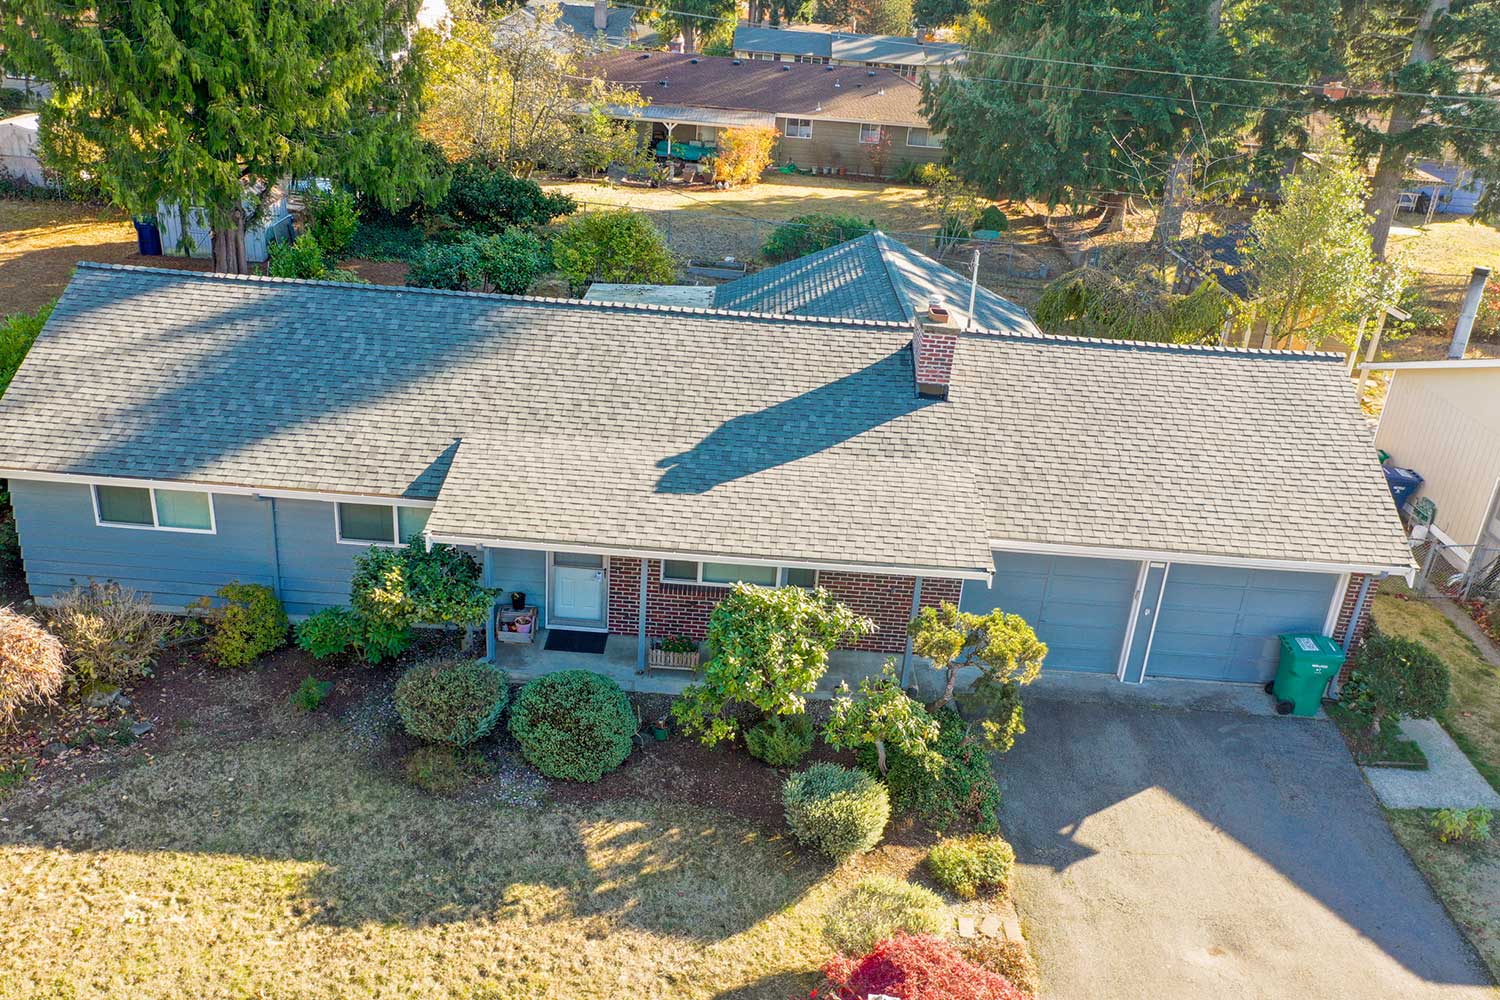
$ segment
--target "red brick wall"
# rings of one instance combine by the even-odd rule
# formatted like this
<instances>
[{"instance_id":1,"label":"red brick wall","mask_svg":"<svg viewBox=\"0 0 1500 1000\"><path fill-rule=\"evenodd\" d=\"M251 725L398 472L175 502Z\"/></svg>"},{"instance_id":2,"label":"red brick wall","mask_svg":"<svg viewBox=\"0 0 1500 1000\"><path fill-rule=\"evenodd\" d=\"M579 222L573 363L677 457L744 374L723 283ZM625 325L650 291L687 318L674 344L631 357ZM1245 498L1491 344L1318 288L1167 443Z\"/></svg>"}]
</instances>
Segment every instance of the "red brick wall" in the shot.
<instances>
[{"instance_id":1,"label":"red brick wall","mask_svg":"<svg viewBox=\"0 0 1500 1000\"><path fill-rule=\"evenodd\" d=\"M878 630L849 648L878 652L901 653L905 646L906 625L910 617L913 577L820 571L819 581L833 596L859 614L872 618ZM652 639L681 634L700 641L704 638L709 614L725 593L726 588L662 583L660 561L647 561L648 614L647 633ZM609 561L609 630L614 634L637 635L641 559L613 557ZM958 603L962 580L924 577L921 603L924 607L944 601Z\"/></svg>"},{"instance_id":2,"label":"red brick wall","mask_svg":"<svg viewBox=\"0 0 1500 1000\"><path fill-rule=\"evenodd\" d=\"M915 379L919 385L936 385L945 387L949 385L955 358L957 339L956 331L948 332L924 327L913 339Z\"/></svg>"},{"instance_id":3,"label":"red brick wall","mask_svg":"<svg viewBox=\"0 0 1500 1000\"><path fill-rule=\"evenodd\" d=\"M1365 574L1351 574L1336 621L1332 637L1341 643L1348 632ZM1352 652L1358 648L1369 628L1376 587L1372 584L1354 631L1354 641L1350 648ZM1346 678L1350 669L1347 664L1341 675L1341 679Z\"/></svg>"}]
</instances>

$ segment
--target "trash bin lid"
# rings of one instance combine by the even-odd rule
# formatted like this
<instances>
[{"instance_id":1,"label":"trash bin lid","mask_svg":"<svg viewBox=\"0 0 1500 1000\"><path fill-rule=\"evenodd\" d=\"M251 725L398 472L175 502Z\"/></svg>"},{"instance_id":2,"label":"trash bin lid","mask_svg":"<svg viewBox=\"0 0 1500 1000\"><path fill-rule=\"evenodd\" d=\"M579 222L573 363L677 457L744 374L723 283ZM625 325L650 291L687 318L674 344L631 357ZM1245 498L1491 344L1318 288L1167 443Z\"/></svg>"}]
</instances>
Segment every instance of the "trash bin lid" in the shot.
<instances>
[{"instance_id":1,"label":"trash bin lid","mask_svg":"<svg viewBox=\"0 0 1500 1000\"><path fill-rule=\"evenodd\" d=\"M1330 638L1316 633L1294 633L1280 636L1282 648L1299 659L1315 659L1326 660L1335 658L1342 664L1345 655L1340 645Z\"/></svg>"}]
</instances>

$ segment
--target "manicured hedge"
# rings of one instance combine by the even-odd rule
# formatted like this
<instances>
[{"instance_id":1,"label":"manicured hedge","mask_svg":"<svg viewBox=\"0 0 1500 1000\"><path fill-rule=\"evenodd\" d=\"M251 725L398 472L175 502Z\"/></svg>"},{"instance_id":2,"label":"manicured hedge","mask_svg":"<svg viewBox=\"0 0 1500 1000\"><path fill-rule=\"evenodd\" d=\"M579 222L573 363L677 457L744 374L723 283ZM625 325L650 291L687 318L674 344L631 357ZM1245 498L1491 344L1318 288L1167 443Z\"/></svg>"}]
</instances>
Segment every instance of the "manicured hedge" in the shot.
<instances>
[{"instance_id":1,"label":"manicured hedge","mask_svg":"<svg viewBox=\"0 0 1500 1000\"><path fill-rule=\"evenodd\" d=\"M406 671L395 686L395 705L408 732L419 739L459 747L466 746L488 735L497 724L509 699L507 677L498 667L480 660L443 658L420 663Z\"/></svg>"},{"instance_id":2,"label":"manicured hedge","mask_svg":"<svg viewBox=\"0 0 1500 1000\"><path fill-rule=\"evenodd\" d=\"M615 681L595 672L572 670L545 675L526 684L517 695L509 723L510 732L520 744L524 756L537 770L550 777L593 783L620 766L629 754L639 723L627 697Z\"/></svg>"},{"instance_id":3,"label":"manicured hedge","mask_svg":"<svg viewBox=\"0 0 1500 1000\"><path fill-rule=\"evenodd\" d=\"M788 778L783 786L783 802L788 825L796 840L836 860L872 849L879 842L890 815L890 804L886 789L868 774L827 762L819 762Z\"/></svg>"}]
</instances>

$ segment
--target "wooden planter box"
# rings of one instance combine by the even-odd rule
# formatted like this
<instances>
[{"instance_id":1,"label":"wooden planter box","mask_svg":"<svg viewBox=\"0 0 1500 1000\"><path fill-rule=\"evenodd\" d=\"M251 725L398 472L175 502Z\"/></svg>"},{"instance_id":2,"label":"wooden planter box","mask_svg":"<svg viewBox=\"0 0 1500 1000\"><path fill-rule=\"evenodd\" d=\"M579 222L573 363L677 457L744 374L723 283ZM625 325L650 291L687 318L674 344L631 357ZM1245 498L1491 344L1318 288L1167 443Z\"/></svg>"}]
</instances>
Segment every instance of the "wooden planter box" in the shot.
<instances>
[{"instance_id":1,"label":"wooden planter box","mask_svg":"<svg viewBox=\"0 0 1500 1000\"><path fill-rule=\"evenodd\" d=\"M499 610L496 619L495 638L498 643L529 644L534 641L538 630L538 616L536 607L529 606L519 610L504 608ZM529 617L531 624L529 631L523 633L509 630L509 625L521 616Z\"/></svg>"},{"instance_id":2,"label":"wooden planter box","mask_svg":"<svg viewBox=\"0 0 1500 1000\"><path fill-rule=\"evenodd\" d=\"M648 653L647 669L661 669L691 671L696 671L700 665L700 656L699 652L681 653L672 653L657 649L650 649Z\"/></svg>"}]
</instances>

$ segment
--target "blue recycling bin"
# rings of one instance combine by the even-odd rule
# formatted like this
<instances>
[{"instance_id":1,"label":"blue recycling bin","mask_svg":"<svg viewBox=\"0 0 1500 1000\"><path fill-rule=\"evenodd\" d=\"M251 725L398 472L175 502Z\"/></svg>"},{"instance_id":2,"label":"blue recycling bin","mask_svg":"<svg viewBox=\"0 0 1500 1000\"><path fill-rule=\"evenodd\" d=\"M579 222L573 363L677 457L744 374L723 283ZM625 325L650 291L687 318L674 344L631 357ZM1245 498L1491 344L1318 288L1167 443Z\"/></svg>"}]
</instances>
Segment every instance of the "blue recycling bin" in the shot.
<instances>
[{"instance_id":1,"label":"blue recycling bin","mask_svg":"<svg viewBox=\"0 0 1500 1000\"><path fill-rule=\"evenodd\" d=\"M1402 510L1416 493L1424 481L1423 477L1412 469L1386 465L1382 467L1390 490L1398 510Z\"/></svg>"},{"instance_id":2,"label":"blue recycling bin","mask_svg":"<svg viewBox=\"0 0 1500 1000\"><path fill-rule=\"evenodd\" d=\"M138 254L142 256L162 256L162 248L160 232L154 219L149 217L138 217L132 219L136 231L138 250Z\"/></svg>"}]
</instances>

